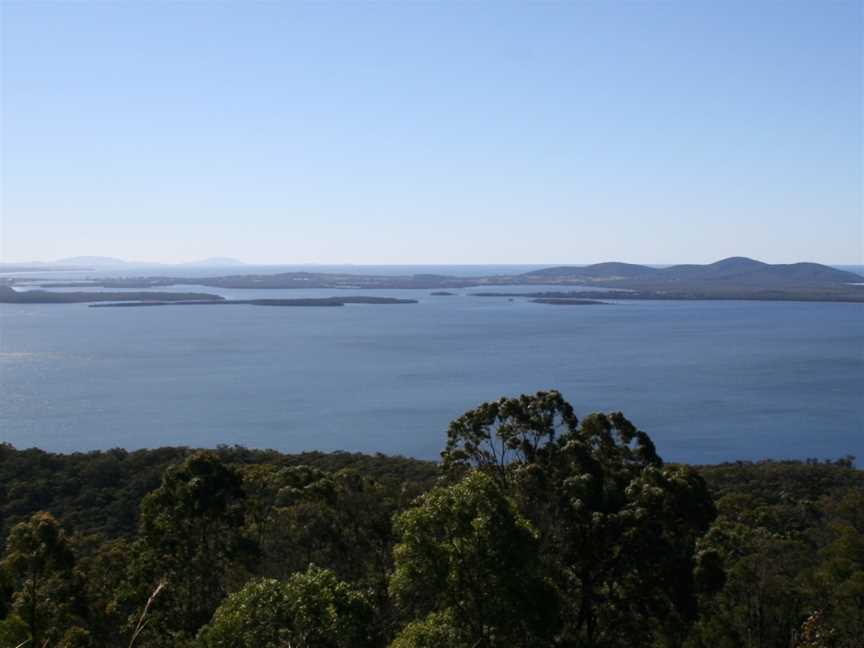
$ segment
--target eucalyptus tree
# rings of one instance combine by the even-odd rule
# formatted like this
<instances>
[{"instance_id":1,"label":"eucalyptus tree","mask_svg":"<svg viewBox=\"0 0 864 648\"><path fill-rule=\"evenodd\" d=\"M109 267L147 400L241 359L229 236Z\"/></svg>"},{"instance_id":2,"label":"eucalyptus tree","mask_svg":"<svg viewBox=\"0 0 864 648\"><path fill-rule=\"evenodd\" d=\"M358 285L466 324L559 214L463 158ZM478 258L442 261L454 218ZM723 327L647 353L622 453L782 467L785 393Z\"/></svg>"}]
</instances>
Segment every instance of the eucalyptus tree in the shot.
<instances>
[{"instance_id":1,"label":"eucalyptus tree","mask_svg":"<svg viewBox=\"0 0 864 648\"><path fill-rule=\"evenodd\" d=\"M178 645L209 621L214 611L231 588L233 582L240 583L248 577L247 569L257 557L256 545L243 535L245 496L238 473L213 453L199 452L165 471L160 487L146 496L142 503L138 541L134 547L130 576L141 606L161 584L160 594L150 612L152 620L146 634L155 645Z\"/></svg>"},{"instance_id":2,"label":"eucalyptus tree","mask_svg":"<svg viewBox=\"0 0 864 648\"><path fill-rule=\"evenodd\" d=\"M402 513L396 520L396 530L399 541L395 549L395 568L389 588L405 619L410 621L397 638L394 646L423 646L446 640L447 645L481 648L549 645L556 629L555 599L539 570L539 541L535 530L491 477L476 471L454 485L438 487L421 497L417 506Z\"/></svg>"},{"instance_id":3,"label":"eucalyptus tree","mask_svg":"<svg viewBox=\"0 0 864 648\"><path fill-rule=\"evenodd\" d=\"M284 581L267 578L252 580L240 590L230 595L217 609L211 622L200 631L197 644L202 648L350 648L365 648L373 645L369 632L372 609L364 596L345 582L339 580L332 571L311 566L307 570L295 574Z\"/></svg>"},{"instance_id":4,"label":"eucalyptus tree","mask_svg":"<svg viewBox=\"0 0 864 648\"><path fill-rule=\"evenodd\" d=\"M242 471L246 494L247 534L260 542L261 560L258 571L261 575L285 579L313 564L332 570L337 576L367 590L378 613L376 623L380 636L388 633L392 617L387 591L387 580L391 568L393 540L392 517L397 505L395 494L377 481L350 469L329 473L305 465L289 466L245 466Z\"/></svg>"},{"instance_id":5,"label":"eucalyptus tree","mask_svg":"<svg viewBox=\"0 0 864 648\"><path fill-rule=\"evenodd\" d=\"M7 539L5 555L0 567L12 583L11 609L26 625L31 645L40 646L45 642L56 642L63 636L64 632L74 627L77 620L75 588L73 582L74 556L68 538L58 522L49 512L39 512L13 527ZM11 628L15 620L5 624Z\"/></svg>"},{"instance_id":6,"label":"eucalyptus tree","mask_svg":"<svg viewBox=\"0 0 864 648\"><path fill-rule=\"evenodd\" d=\"M697 551L697 541L715 518L715 509L704 481L691 468L664 465L649 436L619 413L593 414L579 422L571 405L555 390L485 403L451 423L441 465L446 476L454 480L474 471L490 476L515 501L521 514L537 528L545 575L556 586L562 629L556 641L561 645L597 647L633 645L636 640L643 645L663 636L671 644L680 644L687 626L696 618L697 584L718 584L723 578L717 572L716 555L702 557Z\"/></svg>"}]
</instances>

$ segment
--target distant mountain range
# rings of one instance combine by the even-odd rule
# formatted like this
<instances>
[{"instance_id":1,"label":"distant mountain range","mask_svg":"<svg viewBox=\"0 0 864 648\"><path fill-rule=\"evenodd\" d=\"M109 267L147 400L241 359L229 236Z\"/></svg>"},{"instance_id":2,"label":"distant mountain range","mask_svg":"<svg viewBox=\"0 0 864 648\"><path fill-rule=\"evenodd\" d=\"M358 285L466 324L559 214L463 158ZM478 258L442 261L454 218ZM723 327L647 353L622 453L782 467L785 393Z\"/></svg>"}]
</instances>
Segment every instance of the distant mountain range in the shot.
<instances>
[{"instance_id":1,"label":"distant mountain range","mask_svg":"<svg viewBox=\"0 0 864 648\"><path fill-rule=\"evenodd\" d=\"M573 266L560 266L525 273L521 276L534 280L572 283L576 281L581 282L613 284L620 283L633 284L665 284L715 282L725 282L752 285L846 283L862 282L861 275L814 263L770 264L744 257L732 257L705 265L686 264L660 268L616 262L602 263L579 267Z\"/></svg>"}]
</instances>

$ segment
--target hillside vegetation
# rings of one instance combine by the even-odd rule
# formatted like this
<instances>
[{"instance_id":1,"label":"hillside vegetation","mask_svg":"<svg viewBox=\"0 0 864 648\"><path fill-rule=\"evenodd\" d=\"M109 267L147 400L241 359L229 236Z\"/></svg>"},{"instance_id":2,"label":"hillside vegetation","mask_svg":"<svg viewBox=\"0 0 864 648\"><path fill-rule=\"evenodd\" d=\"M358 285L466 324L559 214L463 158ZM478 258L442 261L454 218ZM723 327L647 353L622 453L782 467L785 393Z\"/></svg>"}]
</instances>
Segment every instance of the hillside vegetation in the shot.
<instances>
[{"instance_id":1,"label":"hillside vegetation","mask_svg":"<svg viewBox=\"0 0 864 648\"><path fill-rule=\"evenodd\" d=\"M235 647L525 647L852 648L864 634L864 475L849 456L835 461L766 461L692 467L663 463L650 438L619 413L595 414L580 420L556 391L482 404L450 424L440 463L379 455L313 452L296 455L231 446L203 452L186 448L58 454L0 446L0 521L6 541L0 564L0 646L186 648Z\"/></svg>"}]
</instances>

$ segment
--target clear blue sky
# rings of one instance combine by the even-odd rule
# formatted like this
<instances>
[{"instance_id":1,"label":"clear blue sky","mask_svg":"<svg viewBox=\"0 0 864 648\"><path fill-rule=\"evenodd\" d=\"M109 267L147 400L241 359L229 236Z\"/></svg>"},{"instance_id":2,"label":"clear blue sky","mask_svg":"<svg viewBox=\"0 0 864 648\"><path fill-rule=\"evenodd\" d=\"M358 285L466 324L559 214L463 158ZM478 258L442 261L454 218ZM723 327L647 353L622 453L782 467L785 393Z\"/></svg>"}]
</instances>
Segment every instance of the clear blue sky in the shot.
<instances>
[{"instance_id":1,"label":"clear blue sky","mask_svg":"<svg viewBox=\"0 0 864 648\"><path fill-rule=\"evenodd\" d=\"M0 253L6 262L95 254L171 262L219 255L266 263L477 263L704 262L739 254L776 262L862 263L862 4L858 2L711 2L459 3L321 2L51 2L2 0L2 201Z\"/></svg>"}]
</instances>

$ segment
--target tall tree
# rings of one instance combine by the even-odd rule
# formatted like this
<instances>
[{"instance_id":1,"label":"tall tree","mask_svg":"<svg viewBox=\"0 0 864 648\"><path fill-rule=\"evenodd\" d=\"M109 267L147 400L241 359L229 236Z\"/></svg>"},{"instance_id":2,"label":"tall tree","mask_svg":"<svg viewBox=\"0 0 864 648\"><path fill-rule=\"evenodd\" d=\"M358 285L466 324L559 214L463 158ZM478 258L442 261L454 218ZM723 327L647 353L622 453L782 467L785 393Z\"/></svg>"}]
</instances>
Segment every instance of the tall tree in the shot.
<instances>
[{"instance_id":1,"label":"tall tree","mask_svg":"<svg viewBox=\"0 0 864 648\"><path fill-rule=\"evenodd\" d=\"M7 540L5 557L0 564L0 568L12 576L15 583L15 592L12 598L12 607L27 625L32 645L41 646L44 640L55 641L61 637L64 629L73 625L75 597L71 583L73 575L74 558L68 538L58 522L50 513L40 512L33 515L28 521L17 524L11 531Z\"/></svg>"},{"instance_id":2,"label":"tall tree","mask_svg":"<svg viewBox=\"0 0 864 648\"><path fill-rule=\"evenodd\" d=\"M700 565L695 543L717 515L704 481L693 471L683 467L665 467L648 435L638 429L620 413L593 414L579 424L572 408L558 392L551 391L485 403L451 423L442 468L452 480L474 469L490 476L514 498L521 513L537 527L546 576L557 585L563 630L558 640L566 645L595 646L630 646L637 637L642 644L664 635L672 644L682 642L681 630L669 631L684 628L695 618L697 582L694 573ZM718 582L718 578L706 578L704 571L718 563L710 559L702 568L702 583Z\"/></svg>"},{"instance_id":3,"label":"tall tree","mask_svg":"<svg viewBox=\"0 0 864 648\"><path fill-rule=\"evenodd\" d=\"M395 570L389 587L405 617L417 621L405 629L396 642L400 646L423 645L429 636L457 636L459 645L481 648L548 645L555 633L554 597L539 573L539 545L536 532L490 476L476 472L454 485L435 489L422 497L417 507L400 514L395 523L400 542L395 549Z\"/></svg>"},{"instance_id":4,"label":"tall tree","mask_svg":"<svg viewBox=\"0 0 864 648\"><path fill-rule=\"evenodd\" d=\"M256 548L242 533L244 518L243 510L244 494L238 474L213 453L199 452L165 472L161 486L143 499L136 559L132 566L132 580L136 583L139 601L142 605L160 582L166 584L151 612L156 621L151 623L147 633L163 635L163 645L176 645L185 638L192 637L209 619L229 590L232 577L244 578L244 568L256 557Z\"/></svg>"},{"instance_id":5,"label":"tall tree","mask_svg":"<svg viewBox=\"0 0 864 648\"><path fill-rule=\"evenodd\" d=\"M259 571L262 575L284 579L295 573L304 571L311 564L332 570L340 579L351 582L368 590L378 612L376 625L381 636L388 633L392 618L387 591L387 580L392 563L393 536L391 519L397 505L392 490L350 468L328 473L306 466L289 467L253 466L242 469L247 496L247 533L261 542L262 558Z\"/></svg>"}]
</instances>

